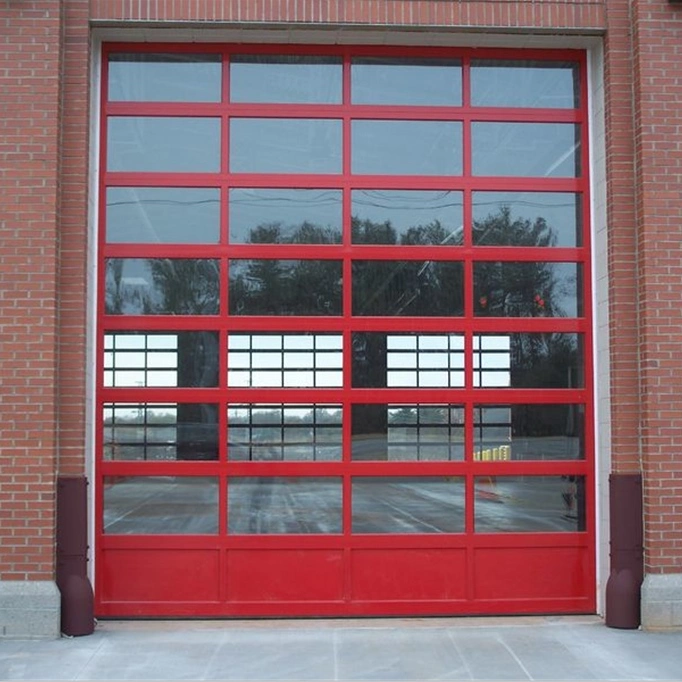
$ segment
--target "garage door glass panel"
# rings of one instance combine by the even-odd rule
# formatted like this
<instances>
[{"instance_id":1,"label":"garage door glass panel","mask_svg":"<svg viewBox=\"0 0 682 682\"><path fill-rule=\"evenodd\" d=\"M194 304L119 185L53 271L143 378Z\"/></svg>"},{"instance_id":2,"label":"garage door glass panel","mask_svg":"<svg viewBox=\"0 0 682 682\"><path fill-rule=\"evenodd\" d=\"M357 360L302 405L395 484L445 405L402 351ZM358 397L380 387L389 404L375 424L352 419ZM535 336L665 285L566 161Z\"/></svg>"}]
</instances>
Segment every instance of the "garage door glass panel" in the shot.
<instances>
[{"instance_id":1,"label":"garage door glass panel","mask_svg":"<svg viewBox=\"0 0 682 682\"><path fill-rule=\"evenodd\" d=\"M351 217L352 243L358 244L437 245L446 246L461 245L463 241L463 192L451 190L434 191L404 190L352 190L351 195Z\"/></svg>"},{"instance_id":2,"label":"garage door glass panel","mask_svg":"<svg viewBox=\"0 0 682 682\"><path fill-rule=\"evenodd\" d=\"M353 104L451 106L459 106L461 102L461 92L462 82L460 60L424 59L397 59L378 57L354 58L351 63L351 99Z\"/></svg>"},{"instance_id":3,"label":"garage door glass panel","mask_svg":"<svg viewBox=\"0 0 682 682\"><path fill-rule=\"evenodd\" d=\"M170 314L175 315L216 315L219 311L219 261L208 259L147 259L111 258L106 260L106 289L105 313L113 315Z\"/></svg>"},{"instance_id":4,"label":"garage door glass panel","mask_svg":"<svg viewBox=\"0 0 682 682\"><path fill-rule=\"evenodd\" d=\"M109 101L164 102L219 102L221 98L221 86L222 60L220 55L144 53L114 53L109 56L108 67L108 97Z\"/></svg>"},{"instance_id":5,"label":"garage door glass panel","mask_svg":"<svg viewBox=\"0 0 682 682\"><path fill-rule=\"evenodd\" d=\"M477 191L472 193L473 213L473 245L494 246L543 247L571 247L582 246L582 206L581 195L567 192L481 192Z\"/></svg>"},{"instance_id":6,"label":"garage door glass panel","mask_svg":"<svg viewBox=\"0 0 682 682\"><path fill-rule=\"evenodd\" d=\"M568 178L581 176L580 159L580 151L581 139L579 126L566 123L513 123L473 122L471 126L472 142L472 167L474 176L506 176Z\"/></svg>"},{"instance_id":7,"label":"garage door glass panel","mask_svg":"<svg viewBox=\"0 0 682 682\"><path fill-rule=\"evenodd\" d=\"M218 333L209 331L183 332L152 332L123 331L106 333L104 339L104 387L207 387L216 386L218 382Z\"/></svg>"},{"instance_id":8,"label":"garage door glass panel","mask_svg":"<svg viewBox=\"0 0 682 682\"><path fill-rule=\"evenodd\" d=\"M342 311L342 262L333 260L230 260L229 265L229 310L231 315L307 315L318 316L340 315Z\"/></svg>"},{"instance_id":9,"label":"garage door glass panel","mask_svg":"<svg viewBox=\"0 0 682 682\"><path fill-rule=\"evenodd\" d=\"M407 534L460 533L464 531L464 482L462 478L450 477L419 477L397 476L391 477L357 476L352 478L352 532L360 534L375 533Z\"/></svg>"},{"instance_id":10,"label":"garage door glass panel","mask_svg":"<svg viewBox=\"0 0 682 682\"><path fill-rule=\"evenodd\" d=\"M581 460L585 458L585 406L580 404L496 404L474 406L474 460L483 461Z\"/></svg>"},{"instance_id":11,"label":"garage door glass panel","mask_svg":"<svg viewBox=\"0 0 682 682\"><path fill-rule=\"evenodd\" d=\"M351 158L352 172L358 174L387 175L416 175L435 176L462 175L462 126L460 122L444 121L399 121L377 120L356 120L351 122Z\"/></svg>"},{"instance_id":12,"label":"garage door glass panel","mask_svg":"<svg viewBox=\"0 0 682 682\"><path fill-rule=\"evenodd\" d=\"M340 334L273 333L255 334L233 333L228 336L228 387L297 388L316 387L341 387L343 382L342 368L343 364L342 338Z\"/></svg>"},{"instance_id":13,"label":"garage door glass panel","mask_svg":"<svg viewBox=\"0 0 682 682\"><path fill-rule=\"evenodd\" d=\"M232 118L230 122L230 170L235 173L330 174L340 174L342 167L342 124L341 120L323 119Z\"/></svg>"},{"instance_id":14,"label":"garage door glass panel","mask_svg":"<svg viewBox=\"0 0 682 682\"><path fill-rule=\"evenodd\" d=\"M527 532L576 532L585 530L585 476L562 475L558 476L475 476L475 497L474 508L476 533Z\"/></svg>"},{"instance_id":15,"label":"garage door glass panel","mask_svg":"<svg viewBox=\"0 0 682 682\"><path fill-rule=\"evenodd\" d=\"M218 479L213 477L194 476L190 477L170 476L105 476L103 489L104 507L104 532L108 534L152 534L159 535L196 534L214 534L218 532Z\"/></svg>"},{"instance_id":16,"label":"garage door glass panel","mask_svg":"<svg viewBox=\"0 0 682 682\"><path fill-rule=\"evenodd\" d=\"M422 404L402 405L380 404L353 404L352 409L352 460L357 461L462 461L464 457L464 407L460 405L430 405Z\"/></svg>"},{"instance_id":17,"label":"garage door glass panel","mask_svg":"<svg viewBox=\"0 0 682 682\"><path fill-rule=\"evenodd\" d=\"M232 102L247 103L300 103L339 104L342 100L342 63L340 58L296 55L233 55L230 59L230 98Z\"/></svg>"},{"instance_id":18,"label":"garage door glass panel","mask_svg":"<svg viewBox=\"0 0 682 682\"><path fill-rule=\"evenodd\" d=\"M571 263L541 262L491 262L474 262L474 312L478 316L517 317L582 317L582 269L579 264Z\"/></svg>"},{"instance_id":19,"label":"garage door glass panel","mask_svg":"<svg viewBox=\"0 0 682 682\"><path fill-rule=\"evenodd\" d=\"M463 312L463 299L464 275L462 263L439 261L383 261L374 260L370 261L352 261L353 314L359 316L461 316Z\"/></svg>"},{"instance_id":20,"label":"garage door glass panel","mask_svg":"<svg viewBox=\"0 0 682 682\"><path fill-rule=\"evenodd\" d=\"M220 118L132 116L107 118L107 170L112 171L145 172L217 172L220 168Z\"/></svg>"},{"instance_id":21,"label":"garage door glass panel","mask_svg":"<svg viewBox=\"0 0 682 682\"><path fill-rule=\"evenodd\" d=\"M228 532L232 534L337 534L342 532L342 483L340 478L330 477L233 477L228 479Z\"/></svg>"},{"instance_id":22,"label":"garage door glass panel","mask_svg":"<svg viewBox=\"0 0 682 682\"><path fill-rule=\"evenodd\" d=\"M473 59L471 63L470 75L471 81L471 101L473 106L496 107L571 108L580 107L580 90L579 67L577 63L548 61Z\"/></svg>"},{"instance_id":23,"label":"garage door glass panel","mask_svg":"<svg viewBox=\"0 0 682 682\"><path fill-rule=\"evenodd\" d=\"M342 242L342 194L341 190L317 189L244 189L230 189L228 205L230 242L237 244L337 244Z\"/></svg>"},{"instance_id":24,"label":"garage door glass panel","mask_svg":"<svg viewBox=\"0 0 682 682\"><path fill-rule=\"evenodd\" d=\"M342 405L264 404L234 404L228 406L228 459L238 461L340 461L342 457Z\"/></svg>"},{"instance_id":25,"label":"garage door glass panel","mask_svg":"<svg viewBox=\"0 0 682 682\"><path fill-rule=\"evenodd\" d=\"M474 387L493 388L582 388L584 380L584 361L582 335L569 333L512 333L508 334L486 334L473 337L473 349Z\"/></svg>"},{"instance_id":26,"label":"garage door glass panel","mask_svg":"<svg viewBox=\"0 0 682 682\"><path fill-rule=\"evenodd\" d=\"M205 461L218 459L218 404L196 403L171 403L163 404L141 403L114 403L103 405L104 441L103 459L109 461Z\"/></svg>"},{"instance_id":27,"label":"garage door glass panel","mask_svg":"<svg viewBox=\"0 0 682 682\"><path fill-rule=\"evenodd\" d=\"M220 218L220 199L219 190L214 188L136 187L109 187L106 192L106 242L111 243L123 243L206 244L219 242Z\"/></svg>"},{"instance_id":28,"label":"garage door glass panel","mask_svg":"<svg viewBox=\"0 0 682 682\"><path fill-rule=\"evenodd\" d=\"M451 388L464 386L464 336L456 334L398 334L378 332L358 332L352 334L352 383L355 388Z\"/></svg>"}]
</instances>

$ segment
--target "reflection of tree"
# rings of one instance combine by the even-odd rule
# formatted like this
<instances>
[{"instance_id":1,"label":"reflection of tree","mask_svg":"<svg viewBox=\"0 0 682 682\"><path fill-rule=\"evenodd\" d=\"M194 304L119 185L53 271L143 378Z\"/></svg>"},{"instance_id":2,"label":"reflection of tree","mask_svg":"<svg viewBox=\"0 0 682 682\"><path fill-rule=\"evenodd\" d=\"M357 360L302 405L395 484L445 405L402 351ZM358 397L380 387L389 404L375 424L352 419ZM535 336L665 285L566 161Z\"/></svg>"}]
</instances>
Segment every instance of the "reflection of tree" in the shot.
<instances>
[{"instance_id":1,"label":"reflection of tree","mask_svg":"<svg viewBox=\"0 0 682 682\"><path fill-rule=\"evenodd\" d=\"M561 290L562 284L556 277L554 264L543 262L479 262L475 264L474 302L476 315L514 317L543 316L560 316L565 314L558 304L565 292ZM556 237L553 230L542 217L531 220L512 217L510 206L503 206L499 212L473 224L473 243L521 247L547 247L556 244ZM570 282L563 283L570 286Z\"/></svg>"},{"instance_id":2,"label":"reflection of tree","mask_svg":"<svg viewBox=\"0 0 682 682\"><path fill-rule=\"evenodd\" d=\"M107 314L217 314L219 309L219 266L217 260L201 259L130 259L114 258L107 261L105 307ZM136 265L141 274L132 278L124 276L127 263L132 270Z\"/></svg>"},{"instance_id":3,"label":"reflection of tree","mask_svg":"<svg viewBox=\"0 0 682 682\"><path fill-rule=\"evenodd\" d=\"M287 226L280 222L262 224L250 230L249 237L246 243L261 244L337 244L341 242L341 235L340 230L329 227L324 227L305 221L299 226Z\"/></svg>"},{"instance_id":4,"label":"reflection of tree","mask_svg":"<svg viewBox=\"0 0 682 682\"><path fill-rule=\"evenodd\" d=\"M463 311L463 271L461 263L441 261L401 261L376 260L372 261L355 261L353 265L353 315L392 315L461 315ZM397 233L390 221L378 223L353 217L351 223L352 243L394 245L398 243ZM400 245L413 246L446 244L452 235L436 220L426 225L413 226L400 236Z\"/></svg>"},{"instance_id":5,"label":"reflection of tree","mask_svg":"<svg viewBox=\"0 0 682 682\"><path fill-rule=\"evenodd\" d=\"M145 312L161 312L173 314L217 314L219 297L219 265L217 260L201 259L148 259L153 281L159 299L154 309Z\"/></svg>"},{"instance_id":6,"label":"reflection of tree","mask_svg":"<svg viewBox=\"0 0 682 682\"><path fill-rule=\"evenodd\" d=\"M576 334L550 333L511 334L511 385L515 388L572 388L583 387L582 351L580 337Z\"/></svg>"},{"instance_id":7,"label":"reflection of tree","mask_svg":"<svg viewBox=\"0 0 682 682\"><path fill-rule=\"evenodd\" d=\"M342 264L335 260L277 260L260 259L243 261L230 261L230 313L256 315L337 315L341 313ZM249 243L276 243L321 244L335 243L339 240L334 230L304 222L288 238L282 235L281 223L272 223L257 226L250 231Z\"/></svg>"}]
</instances>

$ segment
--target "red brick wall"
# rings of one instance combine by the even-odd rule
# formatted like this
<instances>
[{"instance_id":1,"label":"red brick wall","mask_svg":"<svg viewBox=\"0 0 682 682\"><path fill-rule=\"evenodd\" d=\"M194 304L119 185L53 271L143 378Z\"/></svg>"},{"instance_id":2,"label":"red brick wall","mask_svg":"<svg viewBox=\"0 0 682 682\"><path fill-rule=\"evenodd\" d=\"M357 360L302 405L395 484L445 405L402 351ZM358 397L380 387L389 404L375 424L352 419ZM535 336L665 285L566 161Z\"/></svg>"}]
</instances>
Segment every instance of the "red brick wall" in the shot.
<instances>
[{"instance_id":1,"label":"red brick wall","mask_svg":"<svg viewBox=\"0 0 682 682\"><path fill-rule=\"evenodd\" d=\"M645 545L646 570L651 573L681 572L682 567L682 406L682 254L682 55L679 48L682 43L682 7L662 0L635 0L632 5L635 78L635 122L638 270L638 302L640 329L641 450L644 463Z\"/></svg>"},{"instance_id":2,"label":"red brick wall","mask_svg":"<svg viewBox=\"0 0 682 682\"><path fill-rule=\"evenodd\" d=\"M604 23L604 3L600 0L551 0L510 2L506 0L475 0L464 2L448 0L266 0L173 0L91 0L91 18L96 21L125 20L130 21L220 21L269 23L276 22L334 24L421 26L495 27L504 28L533 27L558 29L567 28L602 28Z\"/></svg>"},{"instance_id":3,"label":"red brick wall","mask_svg":"<svg viewBox=\"0 0 682 682\"><path fill-rule=\"evenodd\" d=\"M57 251L59 143L60 7L59 0L25 1L0 4L0 232L2 243L0 271L0 580L51 580L54 566L54 527L57 413L56 409Z\"/></svg>"}]
</instances>

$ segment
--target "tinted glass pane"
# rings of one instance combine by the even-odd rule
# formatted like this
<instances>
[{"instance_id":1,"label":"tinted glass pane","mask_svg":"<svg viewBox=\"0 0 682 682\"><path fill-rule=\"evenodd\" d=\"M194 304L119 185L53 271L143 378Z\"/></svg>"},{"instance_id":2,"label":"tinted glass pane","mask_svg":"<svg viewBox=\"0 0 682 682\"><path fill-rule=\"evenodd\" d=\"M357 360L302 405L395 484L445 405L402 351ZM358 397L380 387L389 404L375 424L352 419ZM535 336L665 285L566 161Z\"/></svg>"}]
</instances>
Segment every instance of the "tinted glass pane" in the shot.
<instances>
[{"instance_id":1,"label":"tinted glass pane","mask_svg":"<svg viewBox=\"0 0 682 682\"><path fill-rule=\"evenodd\" d=\"M104 460L139 461L218 460L218 405L201 403L174 403L162 404L140 403L116 403L105 405L103 412L104 434Z\"/></svg>"},{"instance_id":2,"label":"tinted glass pane","mask_svg":"<svg viewBox=\"0 0 682 682\"><path fill-rule=\"evenodd\" d=\"M340 190L312 189L232 189L229 193L229 222L230 242L235 243L327 244L342 243L342 194Z\"/></svg>"},{"instance_id":3,"label":"tinted glass pane","mask_svg":"<svg viewBox=\"0 0 682 682\"><path fill-rule=\"evenodd\" d=\"M216 386L218 381L218 333L209 331L189 332L152 332L123 331L104 333L104 387L207 387Z\"/></svg>"},{"instance_id":4,"label":"tinted glass pane","mask_svg":"<svg viewBox=\"0 0 682 682\"><path fill-rule=\"evenodd\" d=\"M581 175L580 162L580 126L564 123L505 123L473 122L472 127L472 158L473 174L480 176L559 177L577 177Z\"/></svg>"},{"instance_id":5,"label":"tinted glass pane","mask_svg":"<svg viewBox=\"0 0 682 682\"><path fill-rule=\"evenodd\" d=\"M354 387L380 387L451 388L464 386L464 339L462 335L452 334L409 334L377 332L357 332L352 335L352 383Z\"/></svg>"},{"instance_id":6,"label":"tinted glass pane","mask_svg":"<svg viewBox=\"0 0 682 682\"><path fill-rule=\"evenodd\" d=\"M582 335L569 333L512 333L508 334L486 334L473 337L473 347L474 387L547 388L582 388L584 384L584 361Z\"/></svg>"},{"instance_id":7,"label":"tinted glass pane","mask_svg":"<svg viewBox=\"0 0 682 682\"><path fill-rule=\"evenodd\" d=\"M471 99L474 106L528 107L551 108L574 108L579 106L579 66L575 63L516 60L514 61L473 59L471 65Z\"/></svg>"},{"instance_id":8,"label":"tinted glass pane","mask_svg":"<svg viewBox=\"0 0 682 682\"><path fill-rule=\"evenodd\" d=\"M342 405L261 404L228 405L228 459L243 461L340 461L342 457Z\"/></svg>"},{"instance_id":9,"label":"tinted glass pane","mask_svg":"<svg viewBox=\"0 0 682 682\"><path fill-rule=\"evenodd\" d=\"M579 404L520 404L516 405L480 405L474 407L474 460L481 461L566 460L584 459L585 407Z\"/></svg>"},{"instance_id":10,"label":"tinted glass pane","mask_svg":"<svg viewBox=\"0 0 682 682\"><path fill-rule=\"evenodd\" d=\"M215 534L218 530L218 480L211 477L126 476L122 477L105 477L103 489L104 507L104 533L111 534Z\"/></svg>"},{"instance_id":11,"label":"tinted glass pane","mask_svg":"<svg viewBox=\"0 0 682 682\"><path fill-rule=\"evenodd\" d=\"M483 476L475 478L475 530L480 533L515 532L576 532L585 530L585 480L583 476Z\"/></svg>"},{"instance_id":12,"label":"tinted glass pane","mask_svg":"<svg viewBox=\"0 0 682 682\"><path fill-rule=\"evenodd\" d=\"M342 532L342 483L340 478L304 477L291 478L283 477L268 478L262 477L235 477L228 479L228 532L235 534L334 534Z\"/></svg>"},{"instance_id":13,"label":"tinted glass pane","mask_svg":"<svg viewBox=\"0 0 682 682\"><path fill-rule=\"evenodd\" d=\"M473 192L473 244L481 245L548 247L554 246L571 247L582 245L582 204L580 195L571 193L499 192Z\"/></svg>"},{"instance_id":14,"label":"tinted glass pane","mask_svg":"<svg viewBox=\"0 0 682 682\"><path fill-rule=\"evenodd\" d=\"M217 172L220 168L220 119L214 118L167 117L122 117L107 118L107 170L112 171L151 172Z\"/></svg>"},{"instance_id":15,"label":"tinted glass pane","mask_svg":"<svg viewBox=\"0 0 682 682\"><path fill-rule=\"evenodd\" d=\"M458 316L463 314L463 266L461 262L421 261L352 261L352 274L353 314L361 316Z\"/></svg>"},{"instance_id":16,"label":"tinted glass pane","mask_svg":"<svg viewBox=\"0 0 682 682\"><path fill-rule=\"evenodd\" d=\"M338 120L306 119L292 119L232 118L230 122L230 168L232 172L247 173L312 173L333 174L341 172L342 136L342 123Z\"/></svg>"},{"instance_id":17,"label":"tinted glass pane","mask_svg":"<svg viewBox=\"0 0 682 682\"><path fill-rule=\"evenodd\" d=\"M425 105L433 106L457 106L461 104L461 68L459 60L370 58L354 58L351 67L351 97L353 104Z\"/></svg>"},{"instance_id":18,"label":"tinted glass pane","mask_svg":"<svg viewBox=\"0 0 682 682\"><path fill-rule=\"evenodd\" d=\"M462 126L460 122L430 121L388 121L356 120L351 123L351 145L352 172L357 174L416 175L462 175Z\"/></svg>"},{"instance_id":19,"label":"tinted glass pane","mask_svg":"<svg viewBox=\"0 0 682 682\"><path fill-rule=\"evenodd\" d=\"M352 533L459 533L464 531L464 483L462 478L448 477L353 477L352 482Z\"/></svg>"},{"instance_id":20,"label":"tinted glass pane","mask_svg":"<svg viewBox=\"0 0 682 682\"><path fill-rule=\"evenodd\" d=\"M337 104L342 102L342 64L340 58L296 55L235 55L230 58L230 97L232 102L309 103Z\"/></svg>"},{"instance_id":21,"label":"tinted glass pane","mask_svg":"<svg viewBox=\"0 0 682 682\"><path fill-rule=\"evenodd\" d=\"M221 98L221 55L130 53L121 53L109 55L108 74L108 100L116 101L218 102Z\"/></svg>"},{"instance_id":22,"label":"tinted glass pane","mask_svg":"<svg viewBox=\"0 0 682 682\"><path fill-rule=\"evenodd\" d=\"M106 241L112 243L215 243L219 242L220 218L220 198L218 189L190 188L173 188L109 187L106 192Z\"/></svg>"},{"instance_id":23,"label":"tinted glass pane","mask_svg":"<svg viewBox=\"0 0 682 682\"><path fill-rule=\"evenodd\" d=\"M463 244L462 216L463 192L446 190L440 191L386 190L355 190L351 192L352 202L352 242L358 244L442 245L446 246Z\"/></svg>"},{"instance_id":24,"label":"tinted glass pane","mask_svg":"<svg viewBox=\"0 0 682 682\"><path fill-rule=\"evenodd\" d=\"M210 315L219 313L219 261L204 259L141 259L111 258L106 260L105 313L110 314L138 315L145 314Z\"/></svg>"},{"instance_id":25,"label":"tinted glass pane","mask_svg":"<svg viewBox=\"0 0 682 682\"><path fill-rule=\"evenodd\" d=\"M352 459L363 461L443 461L464 460L464 408L460 405L421 405L353 404L352 409Z\"/></svg>"},{"instance_id":26,"label":"tinted glass pane","mask_svg":"<svg viewBox=\"0 0 682 682\"><path fill-rule=\"evenodd\" d=\"M342 310L342 265L341 261L321 260L231 260L229 266L229 310L232 315L340 315Z\"/></svg>"},{"instance_id":27,"label":"tinted glass pane","mask_svg":"<svg viewBox=\"0 0 682 682\"><path fill-rule=\"evenodd\" d=\"M474 262L474 313L479 316L526 317L576 317L582 315L582 267L574 263L532 262Z\"/></svg>"},{"instance_id":28,"label":"tinted glass pane","mask_svg":"<svg viewBox=\"0 0 682 682\"><path fill-rule=\"evenodd\" d=\"M232 333L228 336L228 387L340 387L343 382L342 364L343 359L341 334L311 334L294 332L289 334L267 333L260 334Z\"/></svg>"}]
</instances>

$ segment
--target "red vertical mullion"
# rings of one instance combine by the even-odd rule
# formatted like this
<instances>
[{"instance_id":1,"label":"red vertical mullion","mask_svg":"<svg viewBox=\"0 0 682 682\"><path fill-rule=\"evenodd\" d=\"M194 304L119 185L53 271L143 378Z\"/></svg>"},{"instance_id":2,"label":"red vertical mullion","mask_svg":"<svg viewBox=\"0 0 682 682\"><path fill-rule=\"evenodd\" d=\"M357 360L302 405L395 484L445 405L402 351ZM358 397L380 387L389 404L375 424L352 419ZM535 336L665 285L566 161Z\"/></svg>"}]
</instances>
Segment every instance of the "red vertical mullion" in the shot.
<instances>
[{"instance_id":1,"label":"red vertical mullion","mask_svg":"<svg viewBox=\"0 0 682 682\"><path fill-rule=\"evenodd\" d=\"M344 541L343 546L343 597L345 602L350 602L352 597L352 558L351 554L352 516L352 479L351 475L352 433L351 417L352 409L352 263L351 259L352 247L352 209L351 200L352 182L351 159L351 59L349 50L345 50L343 55L342 90L342 202L343 290L342 365L343 369L342 406L342 460L343 464L342 489L342 525Z\"/></svg>"}]
</instances>

